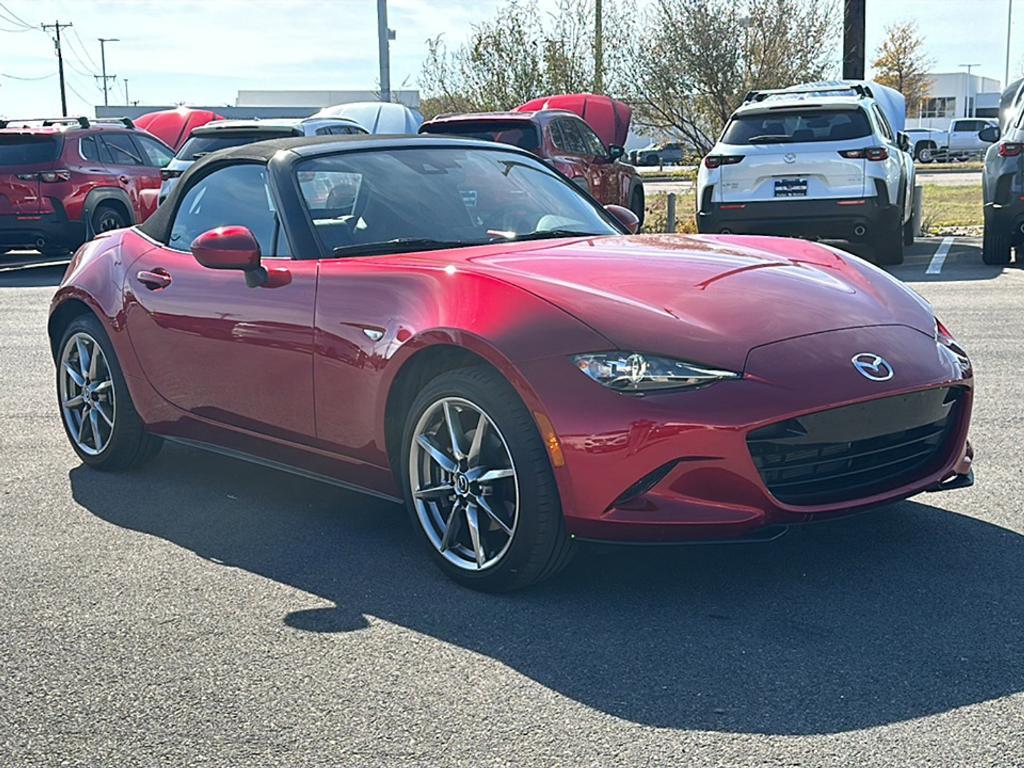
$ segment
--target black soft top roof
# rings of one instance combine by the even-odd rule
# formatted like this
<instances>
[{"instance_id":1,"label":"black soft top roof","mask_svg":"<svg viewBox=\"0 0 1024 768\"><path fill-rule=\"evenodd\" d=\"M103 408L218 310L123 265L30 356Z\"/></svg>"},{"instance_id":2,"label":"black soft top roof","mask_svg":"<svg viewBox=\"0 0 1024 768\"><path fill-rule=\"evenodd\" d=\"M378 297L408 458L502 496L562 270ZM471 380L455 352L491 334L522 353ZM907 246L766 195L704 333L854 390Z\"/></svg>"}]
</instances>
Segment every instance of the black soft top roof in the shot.
<instances>
[{"instance_id":1,"label":"black soft top roof","mask_svg":"<svg viewBox=\"0 0 1024 768\"><path fill-rule=\"evenodd\" d=\"M414 135L389 135L357 134L344 136L335 135L290 137L272 139L219 150L203 157L188 168L165 201L138 229L149 237L164 243L168 241L173 215L179 198L190 185L189 181L193 176L205 174L209 166L234 162L253 162L266 164L280 152L290 153L294 161L306 158L352 151L400 149L410 147L461 147L474 146L492 151L506 151L524 155L536 159L533 155L517 148L479 139L422 134Z\"/></svg>"}]
</instances>

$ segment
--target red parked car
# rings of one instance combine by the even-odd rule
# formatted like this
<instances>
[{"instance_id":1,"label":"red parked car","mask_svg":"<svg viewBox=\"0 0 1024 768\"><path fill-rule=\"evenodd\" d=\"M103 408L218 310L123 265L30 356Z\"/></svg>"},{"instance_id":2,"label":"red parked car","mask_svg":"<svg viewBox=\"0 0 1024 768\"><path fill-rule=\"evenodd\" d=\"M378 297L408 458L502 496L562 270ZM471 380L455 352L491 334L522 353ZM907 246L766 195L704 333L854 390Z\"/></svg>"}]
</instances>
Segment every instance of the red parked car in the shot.
<instances>
[{"instance_id":1,"label":"red parked car","mask_svg":"<svg viewBox=\"0 0 1024 768\"><path fill-rule=\"evenodd\" d=\"M160 169L173 159L173 150L145 131L137 130L129 119L93 120L82 117L23 121L15 120L0 121L0 253L15 248L35 248L48 255L58 255L73 250L96 234L142 222L156 209L161 180Z\"/></svg>"},{"instance_id":2,"label":"red parked car","mask_svg":"<svg viewBox=\"0 0 1024 768\"><path fill-rule=\"evenodd\" d=\"M630 236L637 218L619 206L606 209L526 151L491 143L451 138L355 136L281 139L224 150L198 161L146 224L100 237L78 251L53 301L48 328L57 370L59 411L71 445L85 463L108 470L139 465L169 439L362 490L406 505L429 553L450 576L485 590L519 587L554 574L572 554L575 538L639 542L771 538L788 524L824 520L915 493L971 484L971 449L967 439L973 391L972 363L922 299L889 275L848 254L815 242L756 236Z\"/></svg>"},{"instance_id":3,"label":"red parked car","mask_svg":"<svg viewBox=\"0 0 1024 768\"><path fill-rule=\"evenodd\" d=\"M614 204L629 208L642 222L644 217L644 193L642 179L633 167L621 161L624 151L622 144L606 144L589 124L573 112L561 109L541 109L537 111L521 111L440 116L421 125L419 133L465 136L509 144L527 150L546 161L603 204Z\"/></svg>"}]
</instances>

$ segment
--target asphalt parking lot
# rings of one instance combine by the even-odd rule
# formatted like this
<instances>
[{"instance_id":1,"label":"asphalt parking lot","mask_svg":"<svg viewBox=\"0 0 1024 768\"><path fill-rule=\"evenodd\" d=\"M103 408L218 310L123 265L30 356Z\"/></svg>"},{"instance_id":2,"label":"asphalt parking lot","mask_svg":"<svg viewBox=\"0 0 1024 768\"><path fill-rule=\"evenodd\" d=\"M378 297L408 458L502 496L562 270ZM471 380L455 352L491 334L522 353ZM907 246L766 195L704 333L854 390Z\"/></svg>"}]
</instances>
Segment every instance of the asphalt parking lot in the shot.
<instances>
[{"instance_id":1,"label":"asphalt parking lot","mask_svg":"<svg viewBox=\"0 0 1024 768\"><path fill-rule=\"evenodd\" d=\"M972 436L977 451L975 487L919 497L838 522L799 529L768 545L586 550L562 577L529 592L494 597L463 590L444 578L423 555L401 508L261 468L171 445L143 471L108 475L82 467L65 440L56 411L45 333L46 309L63 267L29 266L29 254L0 258L0 549L0 764L15 766L349 765L354 766L999 766L1024 766L1024 487L1021 482L1024 269L982 266L976 240L943 241L928 238L893 272L925 296L975 360L978 389Z\"/></svg>"}]
</instances>

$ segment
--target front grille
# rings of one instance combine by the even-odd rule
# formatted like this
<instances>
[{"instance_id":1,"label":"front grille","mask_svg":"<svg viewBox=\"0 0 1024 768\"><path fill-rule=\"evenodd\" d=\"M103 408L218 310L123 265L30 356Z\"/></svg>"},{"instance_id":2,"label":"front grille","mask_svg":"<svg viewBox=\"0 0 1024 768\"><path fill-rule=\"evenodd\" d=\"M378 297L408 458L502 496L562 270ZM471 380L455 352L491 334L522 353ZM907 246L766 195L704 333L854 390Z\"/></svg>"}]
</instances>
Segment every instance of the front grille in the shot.
<instances>
[{"instance_id":1,"label":"front grille","mask_svg":"<svg viewBox=\"0 0 1024 768\"><path fill-rule=\"evenodd\" d=\"M947 454L945 447L957 424L958 405L964 391L959 388L927 390L906 395L894 396L806 415L751 432L747 437L748 448L766 486L780 502L804 506L838 503L885 492L912 482L938 469Z\"/></svg>"}]
</instances>

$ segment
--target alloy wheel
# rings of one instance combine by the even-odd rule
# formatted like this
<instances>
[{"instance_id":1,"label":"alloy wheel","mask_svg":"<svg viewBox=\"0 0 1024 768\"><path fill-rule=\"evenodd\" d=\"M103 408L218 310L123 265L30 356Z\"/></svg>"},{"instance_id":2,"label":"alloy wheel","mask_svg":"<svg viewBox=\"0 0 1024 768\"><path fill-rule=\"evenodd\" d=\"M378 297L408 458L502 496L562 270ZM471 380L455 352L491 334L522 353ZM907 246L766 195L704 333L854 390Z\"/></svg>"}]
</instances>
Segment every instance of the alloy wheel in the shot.
<instances>
[{"instance_id":1,"label":"alloy wheel","mask_svg":"<svg viewBox=\"0 0 1024 768\"><path fill-rule=\"evenodd\" d=\"M484 570L497 564L507 552L515 535L519 514L519 491L517 474L508 445L492 419L478 406L463 398L448 397L438 400L425 410L412 433L409 473L413 501L418 519L429 539L440 554L457 567L471 571Z\"/></svg>"},{"instance_id":2,"label":"alloy wheel","mask_svg":"<svg viewBox=\"0 0 1024 768\"><path fill-rule=\"evenodd\" d=\"M112 211L103 211L99 217L96 228L98 233L106 232L122 228L123 225L118 214Z\"/></svg>"},{"instance_id":3,"label":"alloy wheel","mask_svg":"<svg viewBox=\"0 0 1024 768\"><path fill-rule=\"evenodd\" d=\"M98 455L108 446L113 432L116 415L115 394L111 372L101 347L92 336L84 332L78 332L68 338L62 351L59 369L61 410L70 435L78 449L87 455Z\"/></svg>"}]
</instances>

